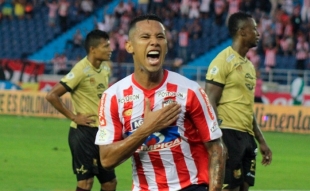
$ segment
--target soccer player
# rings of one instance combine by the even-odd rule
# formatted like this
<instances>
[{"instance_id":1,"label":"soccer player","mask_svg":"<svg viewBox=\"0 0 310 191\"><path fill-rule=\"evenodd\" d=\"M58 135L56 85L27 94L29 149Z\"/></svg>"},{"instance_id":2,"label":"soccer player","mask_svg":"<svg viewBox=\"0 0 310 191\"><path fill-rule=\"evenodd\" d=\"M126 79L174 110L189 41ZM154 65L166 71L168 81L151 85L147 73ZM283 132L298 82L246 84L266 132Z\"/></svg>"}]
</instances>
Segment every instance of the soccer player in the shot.
<instances>
[{"instance_id":1,"label":"soccer player","mask_svg":"<svg viewBox=\"0 0 310 191\"><path fill-rule=\"evenodd\" d=\"M100 124L95 143L99 145L101 163L105 169L113 169L130 157L132 157L133 177L133 183L132 190L136 191L149 190L153 191L160 190L184 190L207 191L207 186L210 191L221 191L226 155L225 148L221 140L222 134L213 110L203 89L196 83L176 73L163 69L163 64L167 50L167 41L162 21L158 16L150 14L139 16L132 20L129 27L129 39L126 43L126 49L128 53L132 54L134 62L134 73L119 81L103 93L99 109L99 118Z\"/></svg>"},{"instance_id":2,"label":"soccer player","mask_svg":"<svg viewBox=\"0 0 310 191\"><path fill-rule=\"evenodd\" d=\"M114 171L107 171L103 169L100 163L99 152L99 146L94 144L96 134L98 130L99 123L98 118L98 107L102 93L102 92L108 88L109 78L111 71L109 63L112 52L110 45L109 37L107 33L99 30L94 30L86 35L85 46L87 56L78 62L67 75L62 78L59 83L55 85L51 91L47 94L46 99L60 112L65 116L72 121L70 125L69 136L69 144L72 156L72 166L77 179L77 186L76 191L84 191L91 190L95 175L101 184L101 191L109 191L116 190L116 177ZM70 92L74 109L72 112L59 98L67 92Z\"/></svg>"},{"instance_id":3,"label":"soccer player","mask_svg":"<svg viewBox=\"0 0 310 191\"><path fill-rule=\"evenodd\" d=\"M233 40L232 45L226 48L222 51L214 58L209 67L206 76L206 85L205 89L211 103L216 112L223 134L223 140L227 148L228 156L226 163L225 177L223 191L247 191L249 187L254 185L255 173L255 166L257 151L256 139L259 144L260 152L263 154L262 165L270 165L272 158L272 153L268 146L258 125L254 116L254 93L256 80L255 69L252 63L246 58L246 54L250 48L257 46L259 39L256 22L249 14L238 12L229 16L228 24L228 28Z\"/></svg>"}]
</instances>

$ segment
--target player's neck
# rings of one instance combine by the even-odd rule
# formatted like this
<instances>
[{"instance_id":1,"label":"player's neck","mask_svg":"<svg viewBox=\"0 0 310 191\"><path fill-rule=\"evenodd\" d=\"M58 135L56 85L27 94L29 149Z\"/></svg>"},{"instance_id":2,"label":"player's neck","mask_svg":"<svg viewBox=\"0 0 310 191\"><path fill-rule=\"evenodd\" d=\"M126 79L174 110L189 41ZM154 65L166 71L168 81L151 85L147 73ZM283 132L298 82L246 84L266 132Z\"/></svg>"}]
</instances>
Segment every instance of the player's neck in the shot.
<instances>
[{"instance_id":1,"label":"player's neck","mask_svg":"<svg viewBox=\"0 0 310 191\"><path fill-rule=\"evenodd\" d=\"M152 89L156 87L162 82L164 75L164 74L163 70L159 70L161 71L153 72L139 71L135 71L134 76L135 79L143 88L148 89Z\"/></svg>"},{"instance_id":2,"label":"player's neck","mask_svg":"<svg viewBox=\"0 0 310 191\"><path fill-rule=\"evenodd\" d=\"M99 69L101 64L101 61L99 61L90 56L87 56L87 58L90 63L95 69Z\"/></svg>"},{"instance_id":3,"label":"player's neck","mask_svg":"<svg viewBox=\"0 0 310 191\"><path fill-rule=\"evenodd\" d=\"M245 46L238 42L234 42L231 46L234 51L238 53L238 54L244 58L245 58L247 53L249 49L249 48Z\"/></svg>"}]
</instances>

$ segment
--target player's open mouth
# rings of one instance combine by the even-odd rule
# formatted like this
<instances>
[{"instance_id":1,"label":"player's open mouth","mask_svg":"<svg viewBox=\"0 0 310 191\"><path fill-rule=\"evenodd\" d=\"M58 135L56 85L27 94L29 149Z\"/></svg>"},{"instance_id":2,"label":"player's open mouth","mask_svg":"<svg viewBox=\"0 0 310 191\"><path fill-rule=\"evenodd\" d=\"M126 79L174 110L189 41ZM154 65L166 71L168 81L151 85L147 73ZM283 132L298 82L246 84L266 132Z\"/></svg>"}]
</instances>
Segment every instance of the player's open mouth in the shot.
<instances>
[{"instance_id":1,"label":"player's open mouth","mask_svg":"<svg viewBox=\"0 0 310 191\"><path fill-rule=\"evenodd\" d=\"M157 64L159 61L160 52L158 51L153 50L153 51L148 52L147 57L150 64Z\"/></svg>"}]
</instances>

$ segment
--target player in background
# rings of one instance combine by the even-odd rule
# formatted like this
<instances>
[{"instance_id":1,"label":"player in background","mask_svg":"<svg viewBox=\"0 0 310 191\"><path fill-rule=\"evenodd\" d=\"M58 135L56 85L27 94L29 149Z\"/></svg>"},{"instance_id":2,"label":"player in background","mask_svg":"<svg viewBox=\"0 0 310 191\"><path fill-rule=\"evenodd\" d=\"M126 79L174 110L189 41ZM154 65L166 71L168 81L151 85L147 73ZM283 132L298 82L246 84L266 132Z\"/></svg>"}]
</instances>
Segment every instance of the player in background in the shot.
<instances>
[{"instance_id":1,"label":"player in background","mask_svg":"<svg viewBox=\"0 0 310 191\"><path fill-rule=\"evenodd\" d=\"M94 180L95 175L101 184L101 191L109 191L116 190L116 177L114 171L107 171L101 167L99 156L99 146L94 144L96 134L98 130L99 123L98 118L98 107L100 100L103 91L107 89L109 84L109 78L111 74L110 59L112 52L110 45L109 37L106 32L98 30L94 30L86 35L85 46L88 55L78 62L67 75L62 78L59 83L54 86L51 91L47 94L46 99L62 114L72 121L70 125L69 136L69 144L72 156L72 166L77 179L77 186L76 191L84 191L91 190ZM61 100L61 96L67 92L70 93L74 109L72 112Z\"/></svg>"},{"instance_id":2,"label":"player in background","mask_svg":"<svg viewBox=\"0 0 310 191\"><path fill-rule=\"evenodd\" d=\"M163 69L163 64L167 50L167 41L162 21L157 15L140 15L132 20L129 27L129 39L126 43L126 50L133 56L134 64L134 73L126 77L113 85L103 93L99 109L99 118L100 124L95 143L99 145L101 162L106 169L113 169L129 158L132 158L133 182L132 191L151 190L183 190L207 191L221 191L226 155L224 146L220 139L222 135L214 112L203 89L196 83L176 73Z\"/></svg>"},{"instance_id":3,"label":"player in background","mask_svg":"<svg viewBox=\"0 0 310 191\"><path fill-rule=\"evenodd\" d=\"M206 91L212 105L215 109L223 134L223 140L227 148L228 158L226 165L225 177L223 191L247 191L249 187L254 185L257 148L256 139L259 144L259 149L263 156L262 165L270 165L272 158L272 153L268 146L264 137L256 121L254 114L254 93L256 80L255 69L252 63L246 58L246 54L250 48L257 46L259 39L256 22L249 14L238 12L231 15L228 21L228 28L233 40L232 45L226 48L222 51L214 58L209 67L206 76Z\"/></svg>"}]
</instances>

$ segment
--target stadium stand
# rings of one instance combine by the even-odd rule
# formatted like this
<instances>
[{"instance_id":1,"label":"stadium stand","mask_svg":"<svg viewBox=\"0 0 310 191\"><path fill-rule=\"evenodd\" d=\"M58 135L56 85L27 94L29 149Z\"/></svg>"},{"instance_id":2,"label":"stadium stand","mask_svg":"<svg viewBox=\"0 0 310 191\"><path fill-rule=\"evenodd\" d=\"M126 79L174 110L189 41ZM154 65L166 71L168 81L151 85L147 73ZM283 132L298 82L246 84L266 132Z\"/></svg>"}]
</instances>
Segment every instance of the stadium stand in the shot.
<instances>
[{"instance_id":1,"label":"stadium stand","mask_svg":"<svg viewBox=\"0 0 310 191\"><path fill-rule=\"evenodd\" d=\"M66 49L66 43L71 39L77 29L80 30L83 36L90 30L94 29L96 20L102 19L106 13L114 15L114 9L122 1L116 0L105 1L93 0L96 5L93 13L89 15L79 14L75 14L74 0L68 0L71 4L69 13L68 30L63 31L59 25L51 28L48 24L48 8L44 3L39 4L34 7L33 15L31 19L13 17L13 19L3 18L0 21L0 57L16 59L25 58L36 61L44 61L46 65L45 73L49 74L53 73L51 61L56 54L65 54L69 63L73 62L79 57L85 54L83 48L71 49ZM179 47L178 42L178 33L184 26L188 30L189 36L189 40L187 50L187 56L188 60L182 62L181 66L176 70L190 78L197 80L204 80L204 75L211 60L223 47L229 45L230 41L228 31L225 24L227 13L230 14L230 1L226 0L217 0L211 1L208 14L197 18L190 18L182 12L175 2L182 2L181 0L171 1L164 0L165 6L158 12L163 18L165 24L170 33L171 39L171 50L167 56L170 64L174 62L174 58L179 59L178 51ZM257 50L260 57L259 69L263 71L263 76L270 76L271 74L267 71L264 63L266 58L264 48L267 42L272 41L277 48L274 70L278 69L285 71L288 69L296 69L296 56L293 51L286 54L284 45L290 41L280 41L289 36L294 50L298 34L304 33L306 37L307 43L309 43L308 24L308 20L304 18L303 8L303 1L299 0L295 1L287 1L279 2L276 7L271 6L269 1L240 0L239 10L251 12L253 16L257 21L259 30L261 34L261 43ZM272 72L272 77L280 84L287 83L286 80L280 80L287 74L280 74ZM130 65L131 60L126 59L120 67L124 71L131 72ZM126 3L132 2L136 6L135 14L142 13L138 8L138 0L124 1ZM226 3L222 13L218 13L217 7L219 7L221 2ZM250 7L244 2L251 2L256 9L256 12ZM282 36L278 34L277 27L282 23L281 30ZM112 61L116 62L118 53L114 53ZM119 36L119 27L112 32ZM309 57L304 68L309 69ZM266 25L270 25L270 31L266 29ZM198 21L198 27L192 24ZM301 23L295 23L298 19ZM296 33L296 28L300 29ZM73 64L68 64L69 68ZM271 36L273 39L266 38Z\"/></svg>"}]
</instances>

